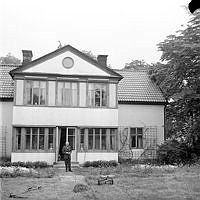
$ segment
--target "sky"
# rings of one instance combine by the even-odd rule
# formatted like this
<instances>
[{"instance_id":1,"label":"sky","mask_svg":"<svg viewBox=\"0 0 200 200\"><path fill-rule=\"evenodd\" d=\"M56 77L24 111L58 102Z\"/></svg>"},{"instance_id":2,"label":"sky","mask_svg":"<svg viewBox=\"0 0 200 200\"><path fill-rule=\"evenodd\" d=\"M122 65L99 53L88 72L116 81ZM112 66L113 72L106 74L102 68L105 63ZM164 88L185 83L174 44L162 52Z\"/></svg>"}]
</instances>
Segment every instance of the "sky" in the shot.
<instances>
[{"instance_id":1,"label":"sky","mask_svg":"<svg viewBox=\"0 0 200 200\"><path fill-rule=\"evenodd\" d=\"M0 0L1 5L0 20L1 27L0 36L0 56L4 56L9 53L22 60L22 54L21 50L33 50L33 59L38 58L57 49L59 45L58 40L64 45L69 44L77 49L90 51L95 55L103 54L108 55L108 63L113 68L118 69L123 68L125 64L137 59L139 60L143 59L148 63L154 63L159 61L161 54L158 50L157 44L164 41L167 35L173 34L189 21L191 15L186 7L191 0L97 0L11 0Z\"/></svg>"}]
</instances>

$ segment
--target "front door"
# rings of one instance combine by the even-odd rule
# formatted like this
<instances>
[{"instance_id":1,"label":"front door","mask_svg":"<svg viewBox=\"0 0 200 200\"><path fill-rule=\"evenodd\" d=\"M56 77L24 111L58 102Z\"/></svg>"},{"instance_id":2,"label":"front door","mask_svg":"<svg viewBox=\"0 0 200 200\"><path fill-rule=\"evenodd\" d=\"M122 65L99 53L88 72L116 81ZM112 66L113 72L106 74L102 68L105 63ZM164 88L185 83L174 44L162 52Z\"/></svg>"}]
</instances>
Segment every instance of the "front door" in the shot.
<instances>
[{"instance_id":1,"label":"front door","mask_svg":"<svg viewBox=\"0 0 200 200\"><path fill-rule=\"evenodd\" d=\"M63 158L62 149L66 142L67 140L72 148L71 160L72 162L76 162L76 135L77 129L73 127L61 127L60 130L60 144L59 153L61 157L61 160L63 160Z\"/></svg>"}]
</instances>

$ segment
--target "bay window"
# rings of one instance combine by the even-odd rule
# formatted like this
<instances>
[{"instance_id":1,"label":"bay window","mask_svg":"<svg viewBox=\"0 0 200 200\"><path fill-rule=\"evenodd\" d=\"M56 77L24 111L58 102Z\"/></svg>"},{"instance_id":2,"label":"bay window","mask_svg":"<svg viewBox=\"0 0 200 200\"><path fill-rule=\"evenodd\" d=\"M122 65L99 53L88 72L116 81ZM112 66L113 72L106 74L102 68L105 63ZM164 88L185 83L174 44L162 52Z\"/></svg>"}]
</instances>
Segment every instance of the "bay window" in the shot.
<instances>
[{"instance_id":1,"label":"bay window","mask_svg":"<svg viewBox=\"0 0 200 200\"><path fill-rule=\"evenodd\" d=\"M107 88L107 84L101 83L88 83L88 105L91 107L106 107L108 105L107 100L108 93Z\"/></svg>"},{"instance_id":2,"label":"bay window","mask_svg":"<svg viewBox=\"0 0 200 200\"><path fill-rule=\"evenodd\" d=\"M117 136L117 129L115 128L107 129L109 128L81 128L80 131L80 149L81 151L89 149L88 150L96 151L94 150L101 151L115 151L117 146L117 140L116 142Z\"/></svg>"},{"instance_id":3,"label":"bay window","mask_svg":"<svg viewBox=\"0 0 200 200\"><path fill-rule=\"evenodd\" d=\"M14 138L14 151L24 151L28 152L29 151L33 152L42 151L49 151L54 150L55 142L55 128L46 128L42 127L38 128L34 127L32 128L26 127L28 128L16 128L14 133L16 134Z\"/></svg>"},{"instance_id":4,"label":"bay window","mask_svg":"<svg viewBox=\"0 0 200 200\"><path fill-rule=\"evenodd\" d=\"M25 83L25 104L30 105L45 105L46 103L46 81L40 81L26 80Z\"/></svg>"},{"instance_id":5,"label":"bay window","mask_svg":"<svg viewBox=\"0 0 200 200\"><path fill-rule=\"evenodd\" d=\"M57 105L72 106L77 106L78 104L78 83L74 82L58 82L57 85Z\"/></svg>"}]
</instances>

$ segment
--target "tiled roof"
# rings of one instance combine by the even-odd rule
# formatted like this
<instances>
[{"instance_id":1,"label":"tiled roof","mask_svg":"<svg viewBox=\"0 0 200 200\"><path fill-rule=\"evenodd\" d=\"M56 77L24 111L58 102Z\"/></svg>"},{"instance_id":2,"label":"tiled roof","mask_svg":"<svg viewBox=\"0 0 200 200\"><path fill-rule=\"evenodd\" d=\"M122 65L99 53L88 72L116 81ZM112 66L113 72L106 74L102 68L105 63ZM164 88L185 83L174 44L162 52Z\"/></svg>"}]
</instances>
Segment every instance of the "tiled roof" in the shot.
<instances>
[{"instance_id":1,"label":"tiled roof","mask_svg":"<svg viewBox=\"0 0 200 200\"><path fill-rule=\"evenodd\" d=\"M162 94L162 93L158 86L152 82L148 75L148 73L144 71L132 70L115 70L117 73L121 74L124 78L119 82L118 87L118 101L121 102L140 102L159 103L166 103L166 101Z\"/></svg>"},{"instance_id":2,"label":"tiled roof","mask_svg":"<svg viewBox=\"0 0 200 200\"><path fill-rule=\"evenodd\" d=\"M11 64L7 65L1 64L0 67L0 98L13 98L14 90L14 82L11 77L9 73L12 70L18 67L18 65L9 65Z\"/></svg>"},{"instance_id":3,"label":"tiled roof","mask_svg":"<svg viewBox=\"0 0 200 200\"><path fill-rule=\"evenodd\" d=\"M115 70L115 71L123 76L123 79L119 82L118 89L118 101L123 102L142 102L165 103L166 101L157 85L156 85L152 82L148 76L147 72L142 71L124 70ZM12 70L20 66L16 65L0 65L0 98L13 98L14 90L14 83L9 73Z\"/></svg>"}]
</instances>

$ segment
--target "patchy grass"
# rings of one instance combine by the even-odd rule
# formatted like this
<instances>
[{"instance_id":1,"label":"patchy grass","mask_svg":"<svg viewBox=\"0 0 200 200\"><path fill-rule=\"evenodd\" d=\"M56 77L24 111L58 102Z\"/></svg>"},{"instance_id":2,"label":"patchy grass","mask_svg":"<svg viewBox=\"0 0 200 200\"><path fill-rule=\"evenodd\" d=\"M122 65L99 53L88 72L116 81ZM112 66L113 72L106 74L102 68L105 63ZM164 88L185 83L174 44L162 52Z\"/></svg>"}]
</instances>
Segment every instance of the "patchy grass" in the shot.
<instances>
[{"instance_id":1,"label":"patchy grass","mask_svg":"<svg viewBox=\"0 0 200 200\"><path fill-rule=\"evenodd\" d=\"M151 200L157 199L161 200L168 199L178 200L187 199L200 199L200 190L199 186L200 176L200 165L190 167L186 166L181 168L169 167L163 167L141 166L121 165L115 168L82 168L76 171L77 174L85 175L87 184L92 188L93 196L95 193L95 199L146 199ZM97 180L100 174L108 175L110 174L115 175L114 181L114 185L97 185Z\"/></svg>"},{"instance_id":2,"label":"patchy grass","mask_svg":"<svg viewBox=\"0 0 200 200\"><path fill-rule=\"evenodd\" d=\"M52 168L39 168L35 169L23 167L16 167L12 166L10 167L0 167L0 178L18 177L19 176L24 177L28 177L45 178L50 178L54 176L55 174L55 170Z\"/></svg>"},{"instance_id":3,"label":"patchy grass","mask_svg":"<svg viewBox=\"0 0 200 200\"><path fill-rule=\"evenodd\" d=\"M33 186L37 185L42 187L37 191L32 191L28 193L24 194L28 199L35 199L40 200L45 199L49 200L57 199L62 200L71 199L75 200L80 199L86 200L91 199L98 200L102 200L106 199L111 200L127 200L131 199L144 200L146 199L151 200L159 199L157 200L178 200L187 199L196 200L200 199L200 189L199 185L200 179L200 166L197 165L189 167L187 166L174 168L172 167L160 167L142 166L120 165L116 167L102 168L95 168L91 167L85 168L73 168L74 173L65 173L64 170L59 169L52 178L37 178L27 177L7 178L3 178L2 181L3 200L7 200L9 192L17 193L24 190L29 186ZM114 175L114 185L97 185L97 178L101 175L107 175L111 174ZM78 193L73 192L74 186L80 184L88 185L87 191L77 192ZM82 179L84 175L85 179ZM82 185L81 186L82 191Z\"/></svg>"}]
</instances>

